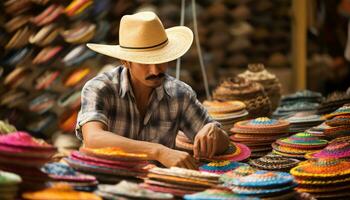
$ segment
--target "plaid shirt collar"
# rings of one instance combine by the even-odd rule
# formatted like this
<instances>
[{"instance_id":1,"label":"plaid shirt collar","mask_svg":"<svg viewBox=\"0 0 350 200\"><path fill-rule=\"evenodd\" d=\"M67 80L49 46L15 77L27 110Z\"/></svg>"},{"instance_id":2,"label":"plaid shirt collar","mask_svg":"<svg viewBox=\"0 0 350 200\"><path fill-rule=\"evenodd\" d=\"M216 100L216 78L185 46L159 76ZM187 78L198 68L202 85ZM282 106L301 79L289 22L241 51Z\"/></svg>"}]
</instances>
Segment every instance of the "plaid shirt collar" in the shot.
<instances>
[{"instance_id":1,"label":"plaid shirt collar","mask_svg":"<svg viewBox=\"0 0 350 200\"><path fill-rule=\"evenodd\" d=\"M130 82L128 74L128 69L125 67L123 67L123 69L120 75L120 88L119 93L120 97L124 98L128 92L135 100L135 98ZM166 76L162 85L161 85L156 88L155 87L155 91L158 101L163 100L161 99L165 96L163 95L166 94L170 97L171 97L171 93L167 87L166 88L167 80L167 74Z\"/></svg>"}]
</instances>

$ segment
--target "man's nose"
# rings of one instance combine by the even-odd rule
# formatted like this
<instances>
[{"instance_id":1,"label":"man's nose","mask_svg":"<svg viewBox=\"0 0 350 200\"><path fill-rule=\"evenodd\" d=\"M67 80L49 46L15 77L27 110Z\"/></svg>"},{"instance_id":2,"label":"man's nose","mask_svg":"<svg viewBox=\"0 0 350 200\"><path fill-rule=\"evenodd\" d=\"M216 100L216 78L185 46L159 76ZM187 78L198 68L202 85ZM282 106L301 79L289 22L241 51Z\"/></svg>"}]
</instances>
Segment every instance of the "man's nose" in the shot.
<instances>
[{"instance_id":1,"label":"man's nose","mask_svg":"<svg viewBox=\"0 0 350 200\"><path fill-rule=\"evenodd\" d=\"M153 64L151 65L150 66L150 74L157 75L161 73L162 73L161 67L159 65Z\"/></svg>"}]
</instances>

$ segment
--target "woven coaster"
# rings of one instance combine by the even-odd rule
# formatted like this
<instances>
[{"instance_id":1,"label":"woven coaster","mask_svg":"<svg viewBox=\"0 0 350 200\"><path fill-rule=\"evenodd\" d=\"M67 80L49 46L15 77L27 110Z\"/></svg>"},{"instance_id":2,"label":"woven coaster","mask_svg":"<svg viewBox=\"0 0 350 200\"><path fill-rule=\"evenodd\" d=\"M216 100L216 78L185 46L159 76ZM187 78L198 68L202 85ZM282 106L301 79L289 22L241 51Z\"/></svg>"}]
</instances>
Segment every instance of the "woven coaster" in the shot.
<instances>
[{"instance_id":1,"label":"woven coaster","mask_svg":"<svg viewBox=\"0 0 350 200\"><path fill-rule=\"evenodd\" d=\"M321 149L321 148L326 146L328 142L327 140L322 140L314 136L309 133L302 132L293 135L287 138L280 139L276 141L276 143L282 146L293 147L291 148L310 149L317 149L317 148Z\"/></svg>"},{"instance_id":2,"label":"woven coaster","mask_svg":"<svg viewBox=\"0 0 350 200\"><path fill-rule=\"evenodd\" d=\"M307 154L306 155L305 157L308 159L327 158L338 158L336 159L343 158L350 158L350 143L346 141L340 141L338 142L331 142L322 150L315 152Z\"/></svg>"},{"instance_id":3,"label":"woven coaster","mask_svg":"<svg viewBox=\"0 0 350 200\"><path fill-rule=\"evenodd\" d=\"M260 199L256 197L251 197L239 195L232 193L232 191L223 190L215 189L207 189L205 191L188 195L185 195L184 198L186 200L202 200L206 199L215 200L213 199L222 200L256 200Z\"/></svg>"},{"instance_id":4,"label":"woven coaster","mask_svg":"<svg viewBox=\"0 0 350 200\"><path fill-rule=\"evenodd\" d=\"M201 171L218 174L222 174L235 169L240 166L246 165L247 164L237 162L225 161L218 161L216 162L212 162L201 166L199 169Z\"/></svg>"},{"instance_id":5,"label":"woven coaster","mask_svg":"<svg viewBox=\"0 0 350 200\"><path fill-rule=\"evenodd\" d=\"M140 154L130 153L124 152L116 148L110 147L103 148L97 149L93 149L81 147L79 151L89 156L105 159L116 160L147 160L147 155L145 154Z\"/></svg>"},{"instance_id":6,"label":"woven coaster","mask_svg":"<svg viewBox=\"0 0 350 200\"><path fill-rule=\"evenodd\" d=\"M324 178L337 177L342 176L346 176L350 175L350 162L345 161L336 159L319 159L315 161L310 161L304 164L298 166L290 170L291 174L297 177L307 177Z\"/></svg>"}]
</instances>

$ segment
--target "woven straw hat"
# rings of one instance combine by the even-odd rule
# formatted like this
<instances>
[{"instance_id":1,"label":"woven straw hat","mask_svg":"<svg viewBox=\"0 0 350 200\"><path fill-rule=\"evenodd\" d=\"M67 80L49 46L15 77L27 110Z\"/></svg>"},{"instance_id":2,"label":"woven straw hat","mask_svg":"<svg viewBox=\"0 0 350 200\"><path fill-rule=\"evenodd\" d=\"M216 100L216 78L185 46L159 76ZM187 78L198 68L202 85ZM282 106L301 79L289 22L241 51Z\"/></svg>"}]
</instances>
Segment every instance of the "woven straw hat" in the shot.
<instances>
[{"instance_id":1,"label":"woven straw hat","mask_svg":"<svg viewBox=\"0 0 350 200\"><path fill-rule=\"evenodd\" d=\"M135 14L123 16L120 23L119 36L119 45L108 45L87 43L87 46L92 50L102 54L123 60L145 64L156 64L168 62L177 59L187 52L191 45L193 40L193 34L191 30L184 26L178 26L166 29L164 29L163 24L155 13L151 12L140 12Z\"/></svg>"}]
</instances>

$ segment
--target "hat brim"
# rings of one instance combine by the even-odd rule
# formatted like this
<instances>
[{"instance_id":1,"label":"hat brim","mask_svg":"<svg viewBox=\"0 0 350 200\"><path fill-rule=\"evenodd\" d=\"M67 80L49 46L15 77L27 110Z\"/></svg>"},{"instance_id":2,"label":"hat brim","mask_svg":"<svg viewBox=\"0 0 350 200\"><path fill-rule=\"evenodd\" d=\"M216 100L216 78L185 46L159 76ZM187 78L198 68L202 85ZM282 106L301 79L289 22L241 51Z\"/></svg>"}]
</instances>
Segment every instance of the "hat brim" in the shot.
<instances>
[{"instance_id":1,"label":"hat brim","mask_svg":"<svg viewBox=\"0 0 350 200\"><path fill-rule=\"evenodd\" d=\"M96 52L112 57L123 60L144 64L156 64L165 63L176 59L180 57L186 53L191 46L193 39L193 35L192 30L184 26L177 26L165 30L168 38L168 43L164 46L160 48L149 50L136 50L138 51L132 50L124 49L118 45L109 45L88 43L87 47Z\"/></svg>"}]
</instances>

